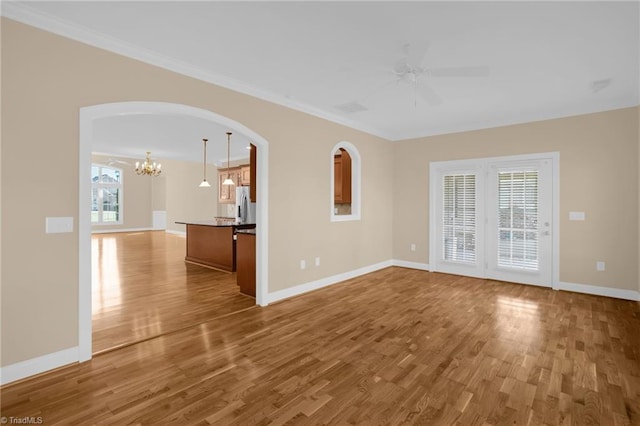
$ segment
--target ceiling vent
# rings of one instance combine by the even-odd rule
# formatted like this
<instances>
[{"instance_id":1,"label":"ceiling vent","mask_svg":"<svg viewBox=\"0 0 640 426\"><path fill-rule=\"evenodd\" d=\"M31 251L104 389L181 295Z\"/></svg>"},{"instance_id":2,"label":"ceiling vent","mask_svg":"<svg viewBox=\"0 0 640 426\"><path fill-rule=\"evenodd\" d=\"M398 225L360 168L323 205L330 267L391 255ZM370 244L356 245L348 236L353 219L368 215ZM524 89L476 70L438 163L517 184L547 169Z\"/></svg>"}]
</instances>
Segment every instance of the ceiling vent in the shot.
<instances>
[{"instance_id":1,"label":"ceiling vent","mask_svg":"<svg viewBox=\"0 0 640 426\"><path fill-rule=\"evenodd\" d=\"M343 112L351 114L366 111L369 109L357 102L349 102L347 103L335 106L335 108Z\"/></svg>"},{"instance_id":2,"label":"ceiling vent","mask_svg":"<svg viewBox=\"0 0 640 426\"><path fill-rule=\"evenodd\" d=\"M609 86L611 84L612 80L611 78L606 78L608 79L595 80L591 82L591 89L593 93L597 93L602 90Z\"/></svg>"}]
</instances>

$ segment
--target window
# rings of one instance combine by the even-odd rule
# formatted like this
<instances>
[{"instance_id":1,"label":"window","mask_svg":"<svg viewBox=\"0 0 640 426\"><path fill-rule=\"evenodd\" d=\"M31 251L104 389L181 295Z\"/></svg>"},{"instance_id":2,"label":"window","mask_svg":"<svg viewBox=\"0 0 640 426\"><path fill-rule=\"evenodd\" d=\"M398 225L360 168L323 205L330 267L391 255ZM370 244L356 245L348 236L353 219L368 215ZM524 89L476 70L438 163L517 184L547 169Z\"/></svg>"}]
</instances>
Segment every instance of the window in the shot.
<instances>
[{"instance_id":1,"label":"window","mask_svg":"<svg viewBox=\"0 0 640 426\"><path fill-rule=\"evenodd\" d=\"M330 217L331 221L348 221L360 219L361 166L361 162L359 153L355 146L347 142L340 142L331 150L331 212Z\"/></svg>"},{"instance_id":2,"label":"window","mask_svg":"<svg viewBox=\"0 0 640 426\"><path fill-rule=\"evenodd\" d=\"M123 195L122 174L122 170L115 168L94 164L92 164L91 177L92 206L91 209L91 223L97 225L122 224L122 199Z\"/></svg>"}]
</instances>

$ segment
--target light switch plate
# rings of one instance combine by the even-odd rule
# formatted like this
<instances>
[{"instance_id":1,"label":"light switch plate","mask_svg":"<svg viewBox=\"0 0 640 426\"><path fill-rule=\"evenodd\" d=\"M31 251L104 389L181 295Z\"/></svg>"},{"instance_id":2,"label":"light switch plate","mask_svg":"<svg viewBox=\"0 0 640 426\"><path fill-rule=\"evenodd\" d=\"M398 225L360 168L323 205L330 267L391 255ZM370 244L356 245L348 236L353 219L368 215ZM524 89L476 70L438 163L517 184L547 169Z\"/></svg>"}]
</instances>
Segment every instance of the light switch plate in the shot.
<instances>
[{"instance_id":1,"label":"light switch plate","mask_svg":"<svg viewBox=\"0 0 640 426\"><path fill-rule=\"evenodd\" d=\"M584 221L585 219L585 212L569 212L569 220L574 221Z\"/></svg>"},{"instance_id":2,"label":"light switch plate","mask_svg":"<svg viewBox=\"0 0 640 426\"><path fill-rule=\"evenodd\" d=\"M52 233L68 233L73 232L73 217L46 217L45 224L45 232L49 234Z\"/></svg>"}]
</instances>

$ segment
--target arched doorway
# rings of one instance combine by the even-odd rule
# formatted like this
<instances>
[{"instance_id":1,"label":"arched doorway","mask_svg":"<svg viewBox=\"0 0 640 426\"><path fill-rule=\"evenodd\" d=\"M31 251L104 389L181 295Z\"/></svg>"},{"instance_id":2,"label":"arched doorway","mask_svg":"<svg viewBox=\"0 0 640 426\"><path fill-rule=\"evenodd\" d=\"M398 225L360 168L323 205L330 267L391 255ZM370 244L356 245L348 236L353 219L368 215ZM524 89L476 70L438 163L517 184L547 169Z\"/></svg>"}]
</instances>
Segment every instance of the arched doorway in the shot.
<instances>
[{"instance_id":1,"label":"arched doorway","mask_svg":"<svg viewBox=\"0 0 640 426\"><path fill-rule=\"evenodd\" d=\"M121 102L96 105L81 108L79 114L79 207L78 218L79 254L78 329L78 358L80 362L91 360L92 352L91 270L90 174L91 162L91 148L94 131L93 126L96 119L125 114L153 114L189 116L211 121L225 126L231 130L246 135L258 148L260 153L257 159L257 189L260 194L260 201L256 210L257 225L256 266L256 304L263 306L267 305L268 279L268 141L252 130L234 120L207 110L186 105L161 102Z\"/></svg>"}]
</instances>

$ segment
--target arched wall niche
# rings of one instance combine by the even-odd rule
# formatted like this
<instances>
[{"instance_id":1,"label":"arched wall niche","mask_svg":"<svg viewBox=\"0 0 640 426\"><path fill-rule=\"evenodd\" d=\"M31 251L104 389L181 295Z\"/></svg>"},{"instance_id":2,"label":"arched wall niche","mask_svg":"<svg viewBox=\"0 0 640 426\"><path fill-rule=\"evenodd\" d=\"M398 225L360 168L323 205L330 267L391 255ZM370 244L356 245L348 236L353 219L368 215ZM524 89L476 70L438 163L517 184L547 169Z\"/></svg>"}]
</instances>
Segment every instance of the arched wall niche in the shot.
<instances>
[{"instance_id":1,"label":"arched wall niche","mask_svg":"<svg viewBox=\"0 0 640 426\"><path fill-rule=\"evenodd\" d=\"M345 141L340 141L332 148L330 158L330 178L331 182L330 201L330 219L333 222L346 221L356 221L361 219L361 157L359 151L352 143Z\"/></svg>"}]
</instances>

